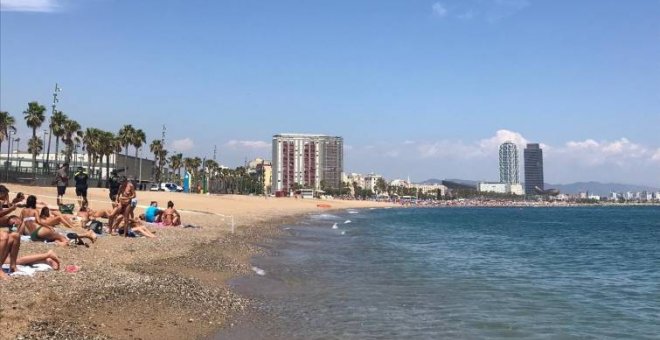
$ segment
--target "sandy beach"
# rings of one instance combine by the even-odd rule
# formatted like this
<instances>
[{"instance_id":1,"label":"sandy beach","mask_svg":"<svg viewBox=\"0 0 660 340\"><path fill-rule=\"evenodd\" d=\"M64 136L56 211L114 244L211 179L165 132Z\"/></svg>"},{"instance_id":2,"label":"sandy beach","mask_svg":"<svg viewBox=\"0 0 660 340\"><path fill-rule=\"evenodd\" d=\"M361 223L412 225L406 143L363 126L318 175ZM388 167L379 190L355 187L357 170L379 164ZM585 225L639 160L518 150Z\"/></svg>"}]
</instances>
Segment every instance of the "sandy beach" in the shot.
<instances>
[{"instance_id":1,"label":"sandy beach","mask_svg":"<svg viewBox=\"0 0 660 340\"><path fill-rule=\"evenodd\" d=\"M58 247L42 243L22 242L19 256L54 250L65 265L76 265L81 269L75 273L68 273L63 270L38 274L33 277L16 277L0 284L0 339L95 339L99 338L136 339L169 339L198 338L212 335L218 330L230 326L232 321L250 313L251 301L233 292L226 284L228 278L251 273L249 259L261 251L257 244L275 235L280 225L293 222L302 215L335 209L385 207L386 203L355 201L328 201L224 195L220 196L157 192L138 192L138 213L154 199L162 207L171 199L181 214L184 224L198 225L202 228L155 228L157 239L104 236L88 248L80 246ZM8 184L11 198L18 192L37 195L39 201L55 205L55 187L32 187ZM95 209L110 208L107 189L94 188L89 191L90 206ZM67 188L66 203L75 203L74 188ZM320 203L329 204L331 208L318 208ZM232 234L232 218L236 229Z\"/></svg>"}]
</instances>

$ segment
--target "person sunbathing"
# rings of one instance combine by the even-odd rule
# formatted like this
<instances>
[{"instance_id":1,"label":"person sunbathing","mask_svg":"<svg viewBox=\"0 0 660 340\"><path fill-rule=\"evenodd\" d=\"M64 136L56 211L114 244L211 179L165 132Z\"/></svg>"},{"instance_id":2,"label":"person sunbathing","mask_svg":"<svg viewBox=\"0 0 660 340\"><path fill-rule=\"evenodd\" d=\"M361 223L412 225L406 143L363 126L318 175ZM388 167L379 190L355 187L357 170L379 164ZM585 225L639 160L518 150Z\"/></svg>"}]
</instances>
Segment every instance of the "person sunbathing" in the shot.
<instances>
[{"instance_id":1,"label":"person sunbathing","mask_svg":"<svg viewBox=\"0 0 660 340\"><path fill-rule=\"evenodd\" d=\"M167 206L167 208L163 213L162 221L163 219L163 225L168 226L177 226L181 225L181 220L180 215L176 209L174 208L174 204L172 201L168 201Z\"/></svg>"},{"instance_id":2,"label":"person sunbathing","mask_svg":"<svg viewBox=\"0 0 660 340\"><path fill-rule=\"evenodd\" d=\"M54 227L60 224L64 224L67 228L73 229L73 225L64 215L56 216L51 216L50 214L51 210L47 207L41 209L40 218L41 222L52 227ZM79 239L88 239L94 243L97 237L95 233L91 230L87 230L81 233L75 233Z\"/></svg>"},{"instance_id":3,"label":"person sunbathing","mask_svg":"<svg viewBox=\"0 0 660 340\"><path fill-rule=\"evenodd\" d=\"M23 256L18 258L16 262L17 265L30 266L35 264L44 263L48 265L54 269L52 270L59 270L61 266L61 262L59 258L53 250L49 250L49 251L45 253L29 255ZM9 263L8 259L5 264Z\"/></svg>"},{"instance_id":4,"label":"person sunbathing","mask_svg":"<svg viewBox=\"0 0 660 340\"><path fill-rule=\"evenodd\" d=\"M52 214L51 210L47 207L43 207L41 210L39 218L40 218L42 222L52 227L57 226L61 224L70 229L74 228L73 227L73 222L65 216L61 214L58 215Z\"/></svg>"},{"instance_id":5,"label":"person sunbathing","mask_svg":"<svg viewBox=\"0 0 660 340\"><path fill-rule=\"evenodd\" d=\"M10 273L16 271L17 260L17 256L19 251L20 245L20 237L18 233L13 232L9 232L0 229L0 264L7 262L10 266ZM2 271L0 271L0 280L5 280L9 277Z\"/></svg>"},{"instance_id":6,"label":"person sunbathing","mask_svg":"<svg viewBox=\"0 0 660 340\"><path fill-rule=\"evenodd\" d=\"M87 203L83 203L77 214L77 215L82 221L84 226L87 222L91 220L95 220L101 218L109 219L113 212L113 209L109 209L103 210L94 210L89 207ZM113 207L114 209L115 204L113 202Z\"/></svg>"},{"instance_id":7,"label":"person sunbathing","mask_svg":"<svg viewBox=\"0 0 660 340\"><path fill-rule=\"evenodd\" d=\"M16 210L20 206L20 202L24 200L24 195L19 192L13 200L9 201L9 192L8 188L3 185L0 185L0 226L9 225L8 221L10 214Z\"/></svg>"},{"instance_id":8,"label":"person sunbathing","mask_svg":"<svg viewBox=\"0 0 660 340\"><path fill-rule=\"evenodd\" d=\"M119 228L119 234L124 234L133 237L139 233L139 234L148 238L157 238L154 232L150 231L147 227L143 225L139 219L134 219L129 222L130 227L126 232L125 227Z\"/></svg>"},{"instance_id":9,"label":"person sunbathing","mask_svg":"<svg viewBox=\"0 0 660 340\"><path fill-rule=\"evenodd\" d=\"M36 206L36 197L32 195L26 199L26 207L21 212L21 218L22 222L17 232L21 235L29 235L31 240L35 242L41 241L54 242L59 246L66 246L69 242L67 238L56 231L53 226L47 223L48 221L41 218ZM90 231L87 232L78 238L88 238L94 243L97 237Z\"/></svg>"}]
</instances>

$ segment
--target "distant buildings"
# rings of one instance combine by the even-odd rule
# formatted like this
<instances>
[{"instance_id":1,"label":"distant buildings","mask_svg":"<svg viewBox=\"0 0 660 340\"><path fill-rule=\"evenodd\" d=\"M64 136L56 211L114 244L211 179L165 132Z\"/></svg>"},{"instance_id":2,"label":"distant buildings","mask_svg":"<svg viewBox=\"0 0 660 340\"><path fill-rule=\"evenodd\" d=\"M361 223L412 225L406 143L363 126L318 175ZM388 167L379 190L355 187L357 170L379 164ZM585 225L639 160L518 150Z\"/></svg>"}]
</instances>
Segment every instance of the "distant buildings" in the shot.
<instances>
[{"instance_id":1,"label":"distant buildings","mask_svg":"<svg viewBox=\"0 0 660 340\"><path fill-rule=\"evenodd\" d=\"M519 182L519 159L517 146L511 142L505 142L499 146L499 171L500 181L496 183L488 182L482 182L477 185L477 190L480 192L489 192L503 194L523 195L524 194L522 186Z\"/></svg>"},{"instance_id":2,"label":"distant buildings","mask_svg":"<svg viewBox=\"0 0 660 340\"><path fill-rule=\"evenodd\" d=\"M486 182L480 182L477 188L479 192L488 192L504 194L520 195L524 195L523 188L521 184L496 183Z\"/></svg>"},{"instance_id":3,"label":"distant buildings","mask_svg":"<svg viewBox=\"0 0 660 340\"><path fill-rule=\"evenodd\" d=\"M279 134L273 136L272 145L272 185L273 191L292 191L296 184L302 188L321 189L322 181L325 187L337 189L341 187L341 176L343 169L343 137L307 134Z\"/></svg>"},{"instance_id":4,"label":"distant buildings","mask_svg":"<svg viewBox=\"0 0 660 340\"><path fill-rule=\"evenodd\" d=\"M517 147L514 143L510 142L506 142L501 144L499 148L499 163L500 183L509 184L519 184L519 162L518 151Z\"/></svg>"},{"instance_id":5,"label":"distant buildings","mask_svg":"<svg viewBox=\"0 0 660 340\"><path fill-rule=\"evenodd\" d=\"M525 188L525 193L528 195L533 195L539 191L537 190L544 191L543 154L539 144L534 143L532 144L527 144L527 146L524 150Z\"/></svg>"},{"instance_id":6,"label":"distant buildings","mask_svg":"<svg viewBox=\"0 0 660 340\"><path fill-rule=\"evenodd\" d=\"M258 176L263 185L263 192L269 194L272 190L272 162L261 158L257 158L248 163L248 173Z\"/></svg>"},{"instance_id":7,"label":"distant buildings","mask_svg":"<svg viewBox=\"0 0 660 340\"><path fill-rule=\"evenodd\" d=\"M377 184L378 180L384 178L380 175L376 175L378 174L371 173L364 176L364 184L363 188L367 190L369 190L375 193L379 192L378 191Z\"/></svg>"}]
</instances>

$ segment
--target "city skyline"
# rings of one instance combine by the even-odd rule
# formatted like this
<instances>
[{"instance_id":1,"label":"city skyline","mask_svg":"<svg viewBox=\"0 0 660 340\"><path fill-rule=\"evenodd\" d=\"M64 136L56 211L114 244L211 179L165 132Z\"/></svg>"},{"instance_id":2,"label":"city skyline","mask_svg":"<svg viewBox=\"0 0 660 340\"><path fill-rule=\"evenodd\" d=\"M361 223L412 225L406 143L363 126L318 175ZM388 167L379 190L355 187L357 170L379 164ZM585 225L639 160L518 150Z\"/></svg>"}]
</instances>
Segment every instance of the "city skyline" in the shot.
<instances>
[{"instance_id":1,"label":"city skyline","mask_svg":"<svg viewBox=\"0 0 660 340\"><path fill-rule=\"evenodd\" d=\"M614 1L555 2L523 1L414 1L384 4L376 1L319 3L207 3L191 5L182 2L56 1L23 2L2 0L0 31L0 109L15 116L22 141L29 135L21 113L33 99L49 107L55 81L62 87L58 107L85 127L93 126L115 131L128 122L146 131L149 139L159 138L162 123L168 126L167 147L185 154L210 157L217 144L219 161L230 166L242 165L246 158L269 156L271 135L280 131L316 132L345 137L345 170L367 173L374 171L391 178L412 178L417 181L435 177L498 180L496 146L511 138L520 149L528 140L543 143L546 183L566 183L590 180L660 186L660 144L656 127L660 125L660 69L659 2L639 2L632 5Z\"/></svg>"}]
</instances>

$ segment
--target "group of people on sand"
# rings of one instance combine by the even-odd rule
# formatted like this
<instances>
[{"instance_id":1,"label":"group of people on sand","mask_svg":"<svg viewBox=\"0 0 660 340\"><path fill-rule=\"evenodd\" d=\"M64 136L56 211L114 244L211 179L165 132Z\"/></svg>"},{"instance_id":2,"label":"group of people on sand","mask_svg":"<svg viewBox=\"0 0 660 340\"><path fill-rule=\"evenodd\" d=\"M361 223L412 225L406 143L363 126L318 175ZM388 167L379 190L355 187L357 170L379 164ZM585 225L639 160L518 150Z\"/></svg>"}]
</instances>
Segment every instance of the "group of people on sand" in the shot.
<instances>
[{"instance_id":1,"label":"group of people on sand","mask_svg":"<svg viewBox=\"0 0 660 340\"><path fill-rule=\"evenodd\" d=\"M53 227L58 224L71 225L62 215L51 215L49 207L43 203L38 204L36 197L31 195L26 198L20 191L16 197L10 200L8 187L0 184L0 265L9 264L9 272L15 272L18 265L28 265L38 263L45 263L58 270L60 262L55 253L51 251L41 254L18 257L21 242L20 235L28 234L31 240L49 240L61 244L68 244L68 239L56 232ZM79 237L87 237L94 242L97 236L86 233ZM7 279L7 274L0 270L0 279ZM22 208L20 215L11 214L18 208Z\"/></svg>"},{"instance_id":2,"label":"group of people on sand","mask_svg":"<svg viewBox=\"0 0 660 340\"><path fill-rule=\"evenodd\" d=\"M22 235L36 242L52 242L60 246L70 245L71 240L84 243L84 239L95 243L98 233L103 233L103 223L98 219L107 219L107 232L111 235L122 235L126 237L133 237L140 235L150 238L156 238L155 232L149 230L148 225L177 226L181 225L181 218L172 201L168 201L166 209L159 209L157 201L152 201L143 214L135 218L134 214L137 203L135 186L129 178L118 178L117 173L113 171L114 183L110 182L110 197L112 201L112 209L92 210L87 199L87 176L83 169L79 168L76 174L76 191L80 208L75 216L60 212L66 188L68 170L63 165L58 171L56 180L57 188L57 207L50 207L47 203L38 201L35 195L26 196L20 192L10 199L9 190L5 185L0 185L0 264L9 264L9 273L15 272L18 265L28 265L45 262L56 270L60 268L60 260L52 250L45 253L18 257ZM55 229L57 225L71 230L78 227L84 231L62 235ZM6 279L8 275L0 270L0 279ZM91 230L92 221L99 225L98 229Z\"/></svg>"}]
</instances>

